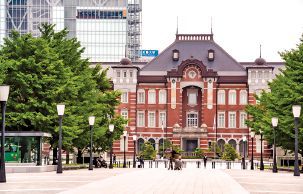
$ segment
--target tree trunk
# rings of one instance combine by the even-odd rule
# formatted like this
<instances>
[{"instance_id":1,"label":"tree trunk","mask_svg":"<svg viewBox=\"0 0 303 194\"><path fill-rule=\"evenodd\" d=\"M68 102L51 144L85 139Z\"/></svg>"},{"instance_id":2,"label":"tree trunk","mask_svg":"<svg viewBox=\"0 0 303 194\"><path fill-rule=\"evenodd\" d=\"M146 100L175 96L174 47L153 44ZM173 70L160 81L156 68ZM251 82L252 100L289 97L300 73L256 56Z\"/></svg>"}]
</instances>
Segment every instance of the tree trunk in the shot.
<instances>
[{"instance_id":1,"label":"tree trunk","mask_svg":"<svg viewBox=\"0 0 303 194\"><path fill-rule=\"evenodd\" d=\"M77 164L81 164L82 162L82 153L80 148L78 148L77 160Z\"/></svg>"},{"instance_id":2,"label":"tree trunk","mask_svg":"<svg viewBox=\"0 0 303 194\"><path fill-rule=\"evenodd\" d=\"M53 165L57 165L57 147L54 147L53 150Z\"/></svg>"},{"instance_id":3,"label":"tree trunk","mask_svg":"<svg viewBox=\"0 0 303 194\"><path fill-rule=\"evenodd\" d=\"M69 163L70 156L69 151L66 151L66 164L70 164Z\"/></svg>"}]
</instances>

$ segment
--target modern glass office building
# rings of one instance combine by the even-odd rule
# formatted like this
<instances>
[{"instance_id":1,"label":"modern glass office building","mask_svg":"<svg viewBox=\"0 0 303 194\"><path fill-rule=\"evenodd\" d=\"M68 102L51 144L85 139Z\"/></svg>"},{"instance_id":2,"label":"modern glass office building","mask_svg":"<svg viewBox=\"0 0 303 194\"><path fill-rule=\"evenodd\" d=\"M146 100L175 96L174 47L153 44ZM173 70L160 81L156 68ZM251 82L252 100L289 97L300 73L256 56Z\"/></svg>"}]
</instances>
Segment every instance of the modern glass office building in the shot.
<instances>
[{"instance_id":1,"label":"modern glass office building","mask_svg":"<svg viewBox=\"0 0 303 194\"><path fill-rule=\"evenodd\" d=\"M69 36L78 38L81 42L82 46L86 48L82 58L88 58L92 62L117 62L126 55L133 61L137 61L140 57L141 35L141 22L142 0L0 0L0 44L3 44L3 38L9 35L12 30L16 30L22 34L31 32L34 36L39 36L39 27L41 23L49 23L56 24L56 30L60 30L65 27L70 31Z\"/></svg>"}]
</instances>

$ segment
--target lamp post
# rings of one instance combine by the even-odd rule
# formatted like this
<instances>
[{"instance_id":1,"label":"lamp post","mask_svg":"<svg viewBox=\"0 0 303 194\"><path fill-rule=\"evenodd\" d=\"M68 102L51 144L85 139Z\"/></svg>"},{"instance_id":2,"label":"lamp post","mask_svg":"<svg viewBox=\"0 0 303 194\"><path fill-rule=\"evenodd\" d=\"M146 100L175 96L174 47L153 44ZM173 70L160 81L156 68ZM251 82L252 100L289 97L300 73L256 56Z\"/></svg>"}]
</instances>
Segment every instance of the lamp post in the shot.
<instances>
[{"instance_id":1,"label":"lamp post","mask_svg":"<svg viewBox=\"0 0 303 194\"><path fill-rule=\"evenodd\" d=\"M133 160L133 168L136 168L136 156L135 158L136 154L136 142L137 136L135 135L133 135L133 141L134 147Z\"/></svg>"},{"instance_id":2,"label":"lamp post","mask_svg":"<svg viewBox=\"0 0 303 194\"><path fill-rule=\"evenodd\" d=\"M126 141L127 131L125 131L127 130L123 131L124 145L124 155L123 168L126 168Z\"/></svg>"},{"instance_id":3,"label":"lamp post","mask_svg":"<svg viewBox=\"0 0 303 194\"><path fill-rule=\"evenodd\" d=\"M246 152L245 144L246 140L246 136L244 136L242 137L243 145L243 157L242 161L243 165L242 166L245 171L246 168L245 165L246 167L245 160L246 155L245 150Z\"/></svg>"},{"instance_id":4,"label":"lamp post","mask_svg":"<svg viewBox=\"0 0 303 194\"><path fill-rule=\"evenodd\" d=\"M261 142L261 157L260 166L260 170L264 170L263 155L263 132L264 131L260 130Z\"/></svg>"},{"instance_id":5,"label":"lamp post","mask_svg":"<svg viewBox=\"0 0 303 194\"><path fill-rule=\"evenodd\" d=\"M251 143L251 170L254 170L254 166L253 161L254 160L253 153L253 139L255 135L255 134L252 130L250 133L252 145Z\"/></svg>"},{"instance_id":6,"label":"lamp post","mask_svg":"<svg viewBox=\"0 0 303 194\"><path fill-rule=\"evenodd\" d=\"M59 118L59 134L58 151L58 160L57 169L57 173L62 173L62 153L61 155L62 149L62 121L64 113L65 107L65 105L63 104L58 104L57 106L57 110Z\"/></svg>"},{"instance_id":7,"label":"lamp post","mask_svg":"<svg viewBox=\"0 0 303 194\"><path fill-rule=\"evenodd\" d=\"M275 134L275 128L277 127L278 123L278 119L277 117L273 117L272 119L272 123L274 134L274 140L273 145L274 143L274 148L273 153L274 151L273 155L274 159L273 157L273 170L272 168L273 173L277 173L278 172L276 160L276 148L275 137L276 139Z\"/></svg>"},{"instance_id":8,"label":"lamp post","mask_svg":"<svg viewBox=\"0 0 303 194\"><path fill-rule=\"evenodd\" d=\"M5 143L5 117L6 103L8 99L9 91L9 86L5 85L1 85L0 88L0 98L2 114L2 122L1 139L1 152L0 175L0 184L1 182L5 183L6 181L5 161L5 147L4 149Z\"/></svg>"},{"instance_id":9,"label":"lamp post","mask_svg":"<svg viewBox=\"0 0 303 194\"><path fill-rule=\"evenodd\" d=\"M293 105L292 108L294 117L295 131L295 155L294 172L294 176L300 176L300 174L298 162L298 126L299 120L301 109L301 105Z\"/></svg>"},{"instance_id":10,"label":"lamp post","mask_svg":"<svg viewBox=\"0 0 303 194\"><path fill-rule=\"evenodd\" d=\"M93 170L93 158L92 154L93 142L93 127L95 120L95 116L89 116L89 120L90 132L90 159L89 166L89 170Z\"/></svg>"},{"instance_id":11,"label":"lamp post","mask_svg":"<svg viewBox=\"0 0 303 194\"><path fill-rule=\"evenodd\" d=\"M113 145L112 134L114 130L114 125L113 124L109 124L110 138L110 160L109 169L113 169L112 159L112 155L113 149L112 147L113 147L112 143Z\"/></svg>"},{"instance_id":12,"label":"lamp post","mask_svg":"<svg viewBox=\"0 0 303 194\"><path fill-rule=\"evenodd\" d=\"M162 141L163 146L162 144L163 149L162 153L162 157L164 160L164 149L165 149L164 145L165 147L164 143L164 139L165 135L163 135L163 143ZM162 121L161 128L164 133L164 128L163 119Z\"/></svg>"}]
</instances>

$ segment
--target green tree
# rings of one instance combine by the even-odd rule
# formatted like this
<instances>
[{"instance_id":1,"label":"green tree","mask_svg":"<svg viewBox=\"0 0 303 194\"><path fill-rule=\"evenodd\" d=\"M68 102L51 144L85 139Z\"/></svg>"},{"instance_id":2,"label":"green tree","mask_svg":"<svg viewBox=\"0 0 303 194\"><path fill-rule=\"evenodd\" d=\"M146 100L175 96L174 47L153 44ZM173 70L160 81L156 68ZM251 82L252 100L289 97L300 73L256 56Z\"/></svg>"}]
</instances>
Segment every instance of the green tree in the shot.
<instances>
[{"instance_id":1,"label":"green tree","mask_svg":"<svg viewBox=\"0 0 303 194\"><path fill-rule=\"evenodd\" d=\"M211 152L216 152L214 153L220 157L222 156L222 152L220 148L216 142L211 142L211 144L209 148L207 149Z\"/></svg>"},{"instance_id":2,"label":"green tree","mask_svg":"<svg viewBox=\"0 0 303 194\"><path fill-rule=\"evenodd\" d=\"M156 151L149 141L145 141L147 142L144 142L143 146L143 150L141 151L140 156L142 156L144 159L149 160L155 159L156 155Z\"/></svg>"},{"instance_id":3,"label":"green tree","mask_svg":"<svg viewBox=\"0 0 303 194\"><path fill-rule=\"evenodd\" d=\"M264 137L269 143L273 143L273 130L271 124L271 117L278 117L279 119L278 127L276 129L276 144L284 149L290 150L294 151L294 126L292 110L292 105L298 104L302 106L303 104L303 39L301 38L300 42L295 49L281 53L281 56L285 62L285 69L281 70L281 74L276 77L269 85L270 92L263 91L260 97L256 97L260 103L256 105L248 105L246 109L247 113L252 116L247 120L246 124L258 133L261 129L264 133ZM303 155L303 122L300 122L299 131L299 152ZM301 113L300 121L303 118Z\"/></svg>"},{"instance_id":4,"label":"green tree","mask_svg":"<svg viewBox=\"0 0 303 194\"><path fill-rule=\"evenodd\" d=\"M196 157L201 158L202 158L203 154L204 156L204 151L200 148L196 148L195 151Z\"/></svg>"},{"instance_id":5,"label":"green tree","mask_svg":"<svg viewBox=\"0 0 303 194\"><path fill-rule=\"evenodd\" d=\"M50 142L53 148L56 148L58 136L58 119L56 107L57 103L66 103L66 109L63 121L63 147L67 150L72 150L74 146L82 149L86 148L89 144L88 116L92 115L96 116L96 120L94 128L94 145L102 150L108 149L109 145L106 135L108 130L108 125L110 122L115 123L115 128L114 133L110 135L114 139L119 139L123 129L123 124L127 122L120 117L114 117L114 109L119 104L119 100L120 93L111 89L109 81L106 77L106 70L102 70L98 64L95 68L89 68L89 63L87 59L81 59L81 55L84 50L75 38L68 39L66 29L55 33L53 25L44 24L40 29L43 35L37 38L32 36L31 34L21 35L14 31L9 38L6 38L3 46L0 51L0 82L11 86L10 97L8 101L7 114L7 130L30 131L43 131L51 133L53 137ZM114 118L109 119L108 115Z\"/></svg>"},{"instance_id":6,"label":"green tree","mask_svg":"<svg viewBox=\"0 0 303 194\"><path fill-rule=\"evenodd\" d=\"M222 159L230 161L233 161L239 157L237 152L233 146L229 144L225 144L224 146L224 150L223 154Z\"/></svg>"}]
</instances>

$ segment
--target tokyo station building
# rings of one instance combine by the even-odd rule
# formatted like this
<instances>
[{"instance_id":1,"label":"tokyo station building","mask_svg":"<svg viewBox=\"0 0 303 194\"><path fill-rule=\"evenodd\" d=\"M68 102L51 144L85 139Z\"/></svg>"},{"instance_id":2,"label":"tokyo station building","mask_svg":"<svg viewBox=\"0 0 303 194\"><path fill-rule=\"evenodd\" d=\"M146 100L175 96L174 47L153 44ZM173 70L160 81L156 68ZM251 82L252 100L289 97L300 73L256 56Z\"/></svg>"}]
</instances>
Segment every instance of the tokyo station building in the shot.
<instances>
[{"instance_id":1,"label":"tokyo station building","mask_svg":"<svg viewBox=\"0 0 303 194\"><path fill-rule=\"evenodd\" d=\"M174 42L155 58L146 64L131 63L127 58L121 60L120 64L111 65L111 77L114 89L121 91L121 103L117 108L116 112L129 120L126 128L127 132L126 143L126 153L129 158L133 155L134 147L132 135L137 135L136 149L138 154L144 141L150 141L157 151L162 146L164 139L168 139L175 145L179 146L184 151L184 155L190 155L197 147L208 151L212 142L217 142L220 148L224 149L224 144L231 144L243 156L243 137L247 136L248 144L245 151L249 155L253 146L254 156L260 157L261 147L260 135L255 135L252 146L251 144L250 129L244 124L248 116L245 110L245 105L257 103L254 96L260 94L262 90L268 90L268 84L285 64L281 62L266 62L261 56L253 62L238 62L214 41L213 34L177 34ZM123 136L120 141L113 142L113 151L118 157L122 155L124 149ZM270 157L272 153L271 146L263 140L263 149L264 157ZM209 152L210 158L213 153Z\"/></svg>"}]
</instances>

